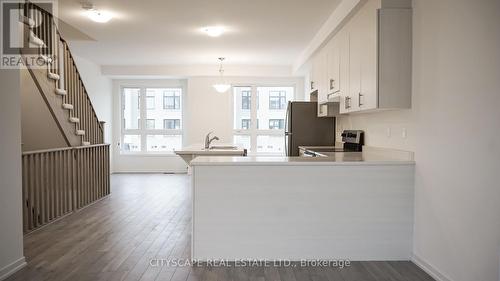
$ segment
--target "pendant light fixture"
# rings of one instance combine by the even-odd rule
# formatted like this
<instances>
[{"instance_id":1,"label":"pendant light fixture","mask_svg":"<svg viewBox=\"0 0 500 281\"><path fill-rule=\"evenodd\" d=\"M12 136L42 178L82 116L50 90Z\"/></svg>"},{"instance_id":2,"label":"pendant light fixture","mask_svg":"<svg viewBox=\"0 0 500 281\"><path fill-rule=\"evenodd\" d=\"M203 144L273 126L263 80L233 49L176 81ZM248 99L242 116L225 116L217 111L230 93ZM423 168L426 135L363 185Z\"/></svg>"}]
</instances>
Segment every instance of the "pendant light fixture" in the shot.
<instances>
[{"instance_id":1,"label":"pendant light fixture","mask_svg":"<svg viewBox=\"0 0 500 281\"><path fill-rule=\"evenodd\" d=\"M220 62L220 66L219 71L220 75L220 79L219 83L213 85L213 88L219 93L224 93L229 90L229 89L231 86L230 84L226 83L223 76L224 72L223 65L222 66L223 62L226 59L223 57L218 58L218 59Z\"/></svg>"}]
</instances>

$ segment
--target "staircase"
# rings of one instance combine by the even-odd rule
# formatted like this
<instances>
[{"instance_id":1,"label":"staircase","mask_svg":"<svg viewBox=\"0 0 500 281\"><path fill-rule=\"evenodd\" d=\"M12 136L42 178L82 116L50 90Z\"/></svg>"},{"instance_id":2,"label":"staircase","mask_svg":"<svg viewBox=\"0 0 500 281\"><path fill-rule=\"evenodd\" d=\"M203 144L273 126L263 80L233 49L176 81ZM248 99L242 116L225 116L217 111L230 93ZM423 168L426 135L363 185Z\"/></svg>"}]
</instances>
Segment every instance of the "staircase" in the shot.
<instances>
[{"instance_id":1,"label":"staircase","mask_svg":"<svg viewBox=\"0 0 500 281\"><path fill-rule=\"evenodd\" d=\"M42 61L44 67L26 66L64 137L68 146L86 146L96 144L102 144L104 140L103 122L99 122L88 94L68 45L66 41L62 38L53 15L31 2L26 2L22 8L23 12L19 21L23 25L25 46L37 47L40 64ZM24 56L33 56L26 51L20 54Z\"/></svg>"},{"instance_id":2,"label":"staircase","mask_svg":"<svg viewBox=\"0 0 500 281\"><path fill-rule=\"evenodd\" d=\"M49 121L52 116L57 126L52 126L53 133L60 131L67 145L66 146L40 150L24 151L22 156L23 200L23 231L27 233L80 209L110 194L109 144L104 144L103 124L98 119L68 45L61 36L53 16L32 2L20 4L23 11L19 24L23 31L24 48L20 54L25 58L39 58L40 65L27 65L28 75L23 76L30 80L30 87L26 87L29 98L35 98L30 94L41 95L43 101L37 96L37 108L45 102L50 113L43 109ZM64 142L59 138L58 146L63 146Z\"/></svg>"}]
</instances>

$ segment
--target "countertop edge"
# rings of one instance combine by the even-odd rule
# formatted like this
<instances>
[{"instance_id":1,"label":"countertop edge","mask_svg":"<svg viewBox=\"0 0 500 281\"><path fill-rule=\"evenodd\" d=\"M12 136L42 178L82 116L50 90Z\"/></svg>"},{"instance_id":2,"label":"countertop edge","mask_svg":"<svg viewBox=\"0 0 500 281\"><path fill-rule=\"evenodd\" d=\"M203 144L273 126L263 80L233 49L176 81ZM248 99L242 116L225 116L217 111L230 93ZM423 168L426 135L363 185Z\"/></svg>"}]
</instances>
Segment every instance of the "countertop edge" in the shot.
<instances>
[{"instance_id":1,"label":"countertop edge","mask_svg":"<svg viewBox=\"0 0 500 281\"><path fill-rule=\"evenodd\" d=\"M374 162L258 162L260 163L252 162L203 162L191 163L192 167L201 166L414 166L416 163L413 161L384 161L378 162L372 161Z\"/></svg>"}]
</instances>

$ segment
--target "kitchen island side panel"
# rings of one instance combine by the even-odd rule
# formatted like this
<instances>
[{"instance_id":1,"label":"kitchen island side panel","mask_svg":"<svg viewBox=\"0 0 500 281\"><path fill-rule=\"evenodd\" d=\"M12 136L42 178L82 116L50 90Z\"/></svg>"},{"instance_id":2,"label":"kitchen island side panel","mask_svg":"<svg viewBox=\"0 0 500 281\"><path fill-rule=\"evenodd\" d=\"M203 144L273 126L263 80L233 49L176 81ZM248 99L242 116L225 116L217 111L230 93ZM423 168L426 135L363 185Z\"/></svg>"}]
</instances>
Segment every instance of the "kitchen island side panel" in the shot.
<instances>
[{"instance_id":1,"label":"kitchen island side panel","mask_svg":"<svg viewBox=\"0 0 500 281\"><path fill-rule=\"evenodd\" d=\"M409 260L412 253L414 192L414 165L399 165L288 166L267 165L243 166L228 166L206 165L194 166L195 172L193 179L193 217L192 258L201 260L214 259L236 260L241 259L287 259L291 260L314 259L387 260Z\"/></svg>"}]
</instances>

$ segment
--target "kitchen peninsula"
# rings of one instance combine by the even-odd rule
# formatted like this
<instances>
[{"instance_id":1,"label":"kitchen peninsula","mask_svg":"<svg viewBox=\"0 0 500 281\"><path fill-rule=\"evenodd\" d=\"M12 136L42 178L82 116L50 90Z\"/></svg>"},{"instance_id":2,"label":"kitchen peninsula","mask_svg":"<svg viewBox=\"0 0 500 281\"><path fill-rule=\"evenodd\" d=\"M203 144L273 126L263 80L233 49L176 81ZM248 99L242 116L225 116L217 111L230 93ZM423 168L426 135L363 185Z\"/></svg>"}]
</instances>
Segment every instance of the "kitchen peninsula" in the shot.
<instances>
[{"instance_id":1,"label":"kitchen peninsula","mask_svg":"<svg viewBox=\"0 0 500 281\"><path fill-rule=\"evenodd\" d=\"M322 157L198 157L192 161L193 213L192 258L201 260L210 259L288 259L292 260L311 259L389 260L409 260L412 248L414 189L414 163L412 153L381 149L368 149L363 152L348 152Z\"/></svg>"}]
</instances>

